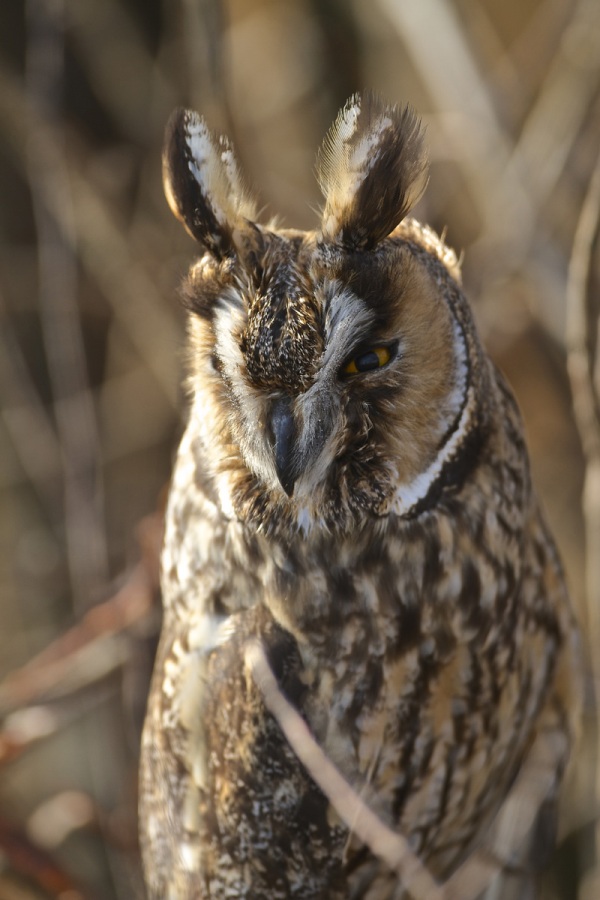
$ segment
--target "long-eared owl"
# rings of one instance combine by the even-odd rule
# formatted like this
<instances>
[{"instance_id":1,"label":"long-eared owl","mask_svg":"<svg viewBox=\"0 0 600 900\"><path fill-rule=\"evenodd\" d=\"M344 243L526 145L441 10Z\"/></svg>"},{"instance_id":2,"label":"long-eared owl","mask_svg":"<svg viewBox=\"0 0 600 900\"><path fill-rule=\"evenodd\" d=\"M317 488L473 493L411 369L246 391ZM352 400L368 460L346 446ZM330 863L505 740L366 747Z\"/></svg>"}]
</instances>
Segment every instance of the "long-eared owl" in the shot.
<instances>
[{"instance_id":1,"label":"long-eared owl","mask_svg":"<svg viewBox=\"0 0 600 900\"><path fill-rule=\"evenodd\" d=\"M325 203L319 228L306 232L259 224L228 140L214 137L198 114L178 109L168 125L164 154L165 191L171 208L201 247L182 290L188 312L190 410L171 485L162 562L164 620L143 739L140 820L146 879L150 898L373 898L403 897L403 883L354 835L302 764L269 711L248 665L246 647L259 640L282 693L303 717L317 744L382 822L402 836L432 876L441 882L481 847L514 871L512 886L494 896L527 897L523 885L549 837L548 820L570 746L578 698L577 635L556 551L532 490L522 424L512 393L482 347L461 283L458 259L434 232L407 216L427 183L427 161L421 126L411 109L389 106L370 95L351 97L326 138L316 166ZM552 785L536 801L527 836L511 847L511 822L498 829L507 801L535 746L542 748Z\"/></svg>"}]
</instances>

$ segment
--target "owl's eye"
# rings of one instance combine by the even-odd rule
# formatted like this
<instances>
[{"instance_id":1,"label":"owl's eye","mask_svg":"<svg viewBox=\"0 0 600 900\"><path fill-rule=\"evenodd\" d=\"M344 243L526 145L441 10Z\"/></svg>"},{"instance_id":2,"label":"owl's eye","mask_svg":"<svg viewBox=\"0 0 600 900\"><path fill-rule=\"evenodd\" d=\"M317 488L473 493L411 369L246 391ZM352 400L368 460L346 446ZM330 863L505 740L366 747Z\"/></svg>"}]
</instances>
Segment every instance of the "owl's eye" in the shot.
<instances>
[{"instance_id":1,"label":"owl's eye","mask_svg":"<svg viewBox=\"0 0 600 900\"><path fill-rule=\"evenodd\" d=\"M341 369L342 376L350 376L364 373L376 370L388 364L392 357L392 348L388 346L378 346L368 349L356 356L346 362Z\"/></svg>"}]
</instances>

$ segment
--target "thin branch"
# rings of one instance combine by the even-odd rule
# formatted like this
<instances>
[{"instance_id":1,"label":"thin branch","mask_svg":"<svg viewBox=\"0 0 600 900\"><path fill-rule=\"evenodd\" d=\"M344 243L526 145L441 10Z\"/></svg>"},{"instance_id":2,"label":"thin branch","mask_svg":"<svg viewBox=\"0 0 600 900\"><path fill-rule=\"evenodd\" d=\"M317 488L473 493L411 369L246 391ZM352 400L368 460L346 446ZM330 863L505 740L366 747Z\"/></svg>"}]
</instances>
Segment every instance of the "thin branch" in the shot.
<instances>
[{"instance_id":1,"label":"thin branch","mask_svg":"<svg viewBox=\"0 0 600 900\"><path fill-rule=\"evenodd\" d=\"M73 600L77 609L85 608L108 579L108 555L105 535L98 434L93 400L87 377L85 354L77 305L77 268L74 252L57 225L58 207L73 241L71 194L60 121L64 70L64 3L45 0L28 0L27 88L32 105L54 131L55 139L52 145L44 141L39 129L31 126L27 140L28 172L38 239L39 308L63 464L65 529L67 553Z\"/></svg>"},{"instance_id":2,"label":"thin branch","mask_svg":"<svg viewBox=\"0 0 600 900\"><path fill-rule=\"evenodd\" d=\"M232 126L225 88L225 72L223 48L223 20L224 14L221 0L182 0L183 25L184 29L183 37L189 82L189 96L192 107L201 109L213 126L226 132L231 136Z\"/></svg>"},{"instance_id":3,"label":"thin branch","mask_svg":"<svg viewBox=\"0 0 600 900\"><path fill-rule=\"evenodd\" d=\"M0 717L27 706L71 696L99 682L123 666L130 654L130 649L123 635L150 618L158 585L158 557L162 536L162 516L155 514L142 521L139 531L143 556L120 589L108 600L91 608L79 622L60 636L42 652L0 682Z\"/></svg>"},{"instance_id":4,"label":"thin branch","mask_svg":"<svg viewBox=\"0 0 600 900\"><path fill-rule=\"evenodd\" d=\"M302 718L281 692L260 643L255 642L248 645L245 656L246 661L261 692L266 706L276 719L291 747L314 781L327 797L342 820L376 856L384 861L391 871L397 873L416 900L443 900L443 893L430 874L412 851L404 838L386 826L369 808L344 778L316 742Z\"/></svg>"},{"instance_id":5,"label":"thin branch","mask_svg":"<svg viewBox=\"0 0 600 900\"><path fill-rule=\"evenodd\" d=\"M80 888L69 875L50 855L36 847L18 827L6 820L0 818L0 851L3 861L3 869L7 866L44 891L46 896L59 899L67 897L71 900L90 900L91 895ZM4 897L10 896L3 893Z\"/></svg>"},{"instance_id":6,"label":"thin branch","mask_svg":"<svg viewBox=\"0 0 600 900\"><path fill-rule=\"evenodd\" d=\"M590 308L589 285L594 252L597 248L600 236L600 160L599 156L582 208L575 236L570 266L567 302L567 333L569 353L568 364L572 387L574 407L585 453L589 461L600 458L600 421L594 377L594 364L590 357L590 348L598 341L594 331L598 326L598 321L593 321ZM600 302L596 299L597 305L600 309Z\"/></svg>"},{"instance_id":7,"label":"thin branch","mask_svg":"<svg viewBox=\"0 0 600 900\"><path fill-rule=\"evenodd\" d=\"M586 459L586 470L583 497L583 506L586 536L586 603L588 643L595 690L596 712L596 729L600 721L600 660L597 653L600 643L600 407L599 387L594 378L600 356L600 297L598 290L600 283L600 157L599 156L582 209L576 232L570 266L567 299L568 368L571 381L574 408ZM600 810L600 749L596 749L595 793L596 810ZM600 866L600 818L596 833L596 866Z\"/></svg>"},{"instance_id":8,"label":"thin branch","mask_svg":"<svg viewBox=\"0 0 600 900\"><path fill-rule=\"evenodd\" d=\"M572 20L565 30L557 53L545 77L538 97L528 116L514 150L511 164L527 173L527 185L535 208L539 211L554 190L583 123L591 101L598 88L600 73L600 8L596 0L579 0Z\"/></svg>"},{"instance_id":9,"label":"thin branch","mask_svg":"<svg viewBox=\"0 0 600 900\"><path fill-rule=\"evenodd\" d=\"M77 0L68 4L69 32L90 85L102 106L117 124L120 133L136 144L148 146L158 130L162 132L166 110L172 109L178 103L178 93L172 81L174 74L173 68L157 65L157 59L150 53L128 4L124 4L118 0Z\"/></svg>"},{"instance_id":10,"label":"thin branch","mask_svg":"<svg viewBox=\"0 0 600 900\"><path fill-rule=\"evenodd\" d=\"M53 424L43 404L15 335L13 327L0 290L0 415L27 479L34 488L44 507L57 535L62 524L58 510L59 504L56 491L52 483L61 473L61 452Z\"/></svg>"},{"instance_id":11,"label":"thin branch","mask_svg":"<svg viewBox=\"0 0 600 900\"><path fill-rule=\"evenodd\" d=\"M111 307L115 320L155 379L159 387L173 409L179 409L179 397L173 364L173 355L180 345L180 336L174 315L170 314L158 289L131 248L127 232L117 224L108 204L82 171L73 163L69 170L74 219L74 226L63 204L50 204L62 236L67 242L74 241L73 232L77 234L77 251L80 262L100 289ZM36 116L29 99L9 71L0 64L0 128L14 164L27 175L23 162L26 155L28 133L33 130L52 158L58 152L56 132Z\"/></svg>"},{"instance_id":12,"label":"thin branch","mask_svg":"<svg viewBox=\"0 0 600 900\"><path fill-rule=\"evenodd\" d=\"M455 7L446 0L422 0L418 3L398 3L393 0L378 0L380 7L397 32L402 44L414 59L417 69L437 108L448 111L441 121L444 137L454 148L457 163L461 168L470 187L486 232L492 232L499 238L507 239L530 226L533 217L528 195L517 172L506 173L506 167L513 148L512 138L501 123L494 100L481 73L475 56L467 40ZM467 145L470 152L464 153Z\"/></svg>"},{"instance_id":13,"label":"thin branch","mask_svg":"<svg viewBox=\"0 0 600 900\"><path fill-rule=\"evenodd\" d=\"M546 725L542 725L515 782L489 830L483 834L481 844L445 883L439 885L413 852L404 837L384 824L340 773L315 740L304 720L281 692L261 645L255 641L247 644L245 660L269 710L275 718L294 752L311 777L328 799L343 822L400 880L403 888L416 900L476 900L505 865L512 862L512 854L525 848L539 809L546 797L554 791L558 772L567 754L566 737L552 720Z\"/></svg>"},{"instance_id":14,"label":"thin branch","mask_svg":"<svg viewBox=\"0 0 600 900\"><path fill-rule=\"evenodd\" d=\"M262 694L266 706L276 719L290 745L315 782L327 797L342 820L392 871L398 874L417 900L428 898L432 900L443 900L439 887L426 869L412 851L403 837L390 829L374 814L344 778L316 742L302 718L281 692L260 643L254 642L249 644L246 650L245 659Z\"/></svg>"}]
</instances>

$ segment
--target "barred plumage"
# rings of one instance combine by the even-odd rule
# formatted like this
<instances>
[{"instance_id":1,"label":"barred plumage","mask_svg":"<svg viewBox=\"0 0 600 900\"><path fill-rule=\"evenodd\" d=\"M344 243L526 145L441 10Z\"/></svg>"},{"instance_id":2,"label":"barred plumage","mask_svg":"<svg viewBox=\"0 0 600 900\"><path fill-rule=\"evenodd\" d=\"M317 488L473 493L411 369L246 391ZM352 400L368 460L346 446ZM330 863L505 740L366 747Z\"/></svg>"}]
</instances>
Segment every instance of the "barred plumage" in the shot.
<instances>
[{"instance_id":1,"label":"barred plumage","mask_svg":"<svg viewBox=\"0 0 600 900\"><path fill-rule=\"evenodd\" d=\"M260 639L282 690L304 717L319 745L382 820L403 834L433 875L443 880L480 845L515 867L534 865L539 839L512 847L501 822L519 800L504 801L536 738L547 748L552 788L538 803L552 805L568 753L578 704L577 635L558 558L532 490L522 425L512 394L482 348L463 292L456 257L431 230L405 217L425 185L426 167L422 136L414 113L357 96L350 100L326 142L319 175L326 199L321 230L306 233L257 225L251 202L240 195L240 180L229 143L217 141L196 114L178 111L169 126L165 157L166 190L172 207L206 252L192 267L184 290L189 316L191 410L171 486L163 560L164 623L144 734L141 785L141 834L149 895L153 898L388 898L401 896L394 877L349 834L288 745L253 680L243 654L249 640ZM502 896L521 896L513 884Z\"/></svg>"}]
</instances>

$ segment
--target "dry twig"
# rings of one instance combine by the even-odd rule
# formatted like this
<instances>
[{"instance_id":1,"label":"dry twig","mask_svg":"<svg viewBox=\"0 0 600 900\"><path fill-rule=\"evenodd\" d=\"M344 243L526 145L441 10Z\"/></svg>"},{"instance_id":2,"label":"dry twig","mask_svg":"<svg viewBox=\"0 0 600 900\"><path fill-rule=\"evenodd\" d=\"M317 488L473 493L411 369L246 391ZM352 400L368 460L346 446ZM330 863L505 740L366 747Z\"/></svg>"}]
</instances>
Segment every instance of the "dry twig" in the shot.
<instances>
[{"instance_id":1,"label":"dry twig","mask_svg":"<svg viewBox=\"0 0 600 900\"><path fill-rule=\"evenodd\" d=\"M59 214L73 243L71 187L67 171L61 122L64 79L64 4L42 0L28 0L27 9L28 40L26 85L32 107L56 137L51 146L31 121L27 139L28 173L38 238L39 307L63 466L65 536L73 602L78 609L85 609L108 579L108 554L105 535L98 432L93 401L88 380L80 321L77 306L77 267L75 254L58 225Z\"/></svg>"},{"instance_id":2,"label":"dry twig","mask_svg":"<svg viewBox=\"0 0 600 900\"><path fill-rule=\"evenodd\" d=\"M600 664L597 651L600 646L600 362L600 155L582 209L575 237L569 275L567 312L568 366L572 389L574 407L587 463L584 483L583 504L586 533L586 606L588 633L596 706L596 728L598 728L600 703ZM596 750L596 816L600 810L600 750ZM600 866L600 817L596 834L596 866Z\"/></svg>"},{"instance_id":3,"label":"dry twig","mask_svg":"<svg viewBox=\"0 0 600 900\"><path fill-rule=\"evenodd\" d=\"M158 558L162 535L162 516L157 513L141 522L138 531L143 555L122 586L110 599L91 608L76 625L69 629L38 655L0 682L0 715L6 715L18 709L71 695L99 682L124 664L130 651L123 639L124 632L138 625L150 616L158 586Z\"/></svg>"},{"instance_id":4,"label":"dry twig","mask_svg":"<svg viewBox=\"0 0 600 900\"><path fill-rule=\"evenodd\" d=\"M261 645L256 641L248 644L245 658L267 707L278 723L294 752L311 777L328 799L342 821L398 878L403 888L409 891L414 900L476 900L510 859L514 848L520 849L528 838L539 808L547 795L554 789L558 763L565 755L564 736L559 729L550 735L542 730L531 748L517 779L480 847L442 884L438 883L411 849L404 837L384 824L340 773L315 740L303 719L281 692Z\"/></svg>"}]
</instances>

